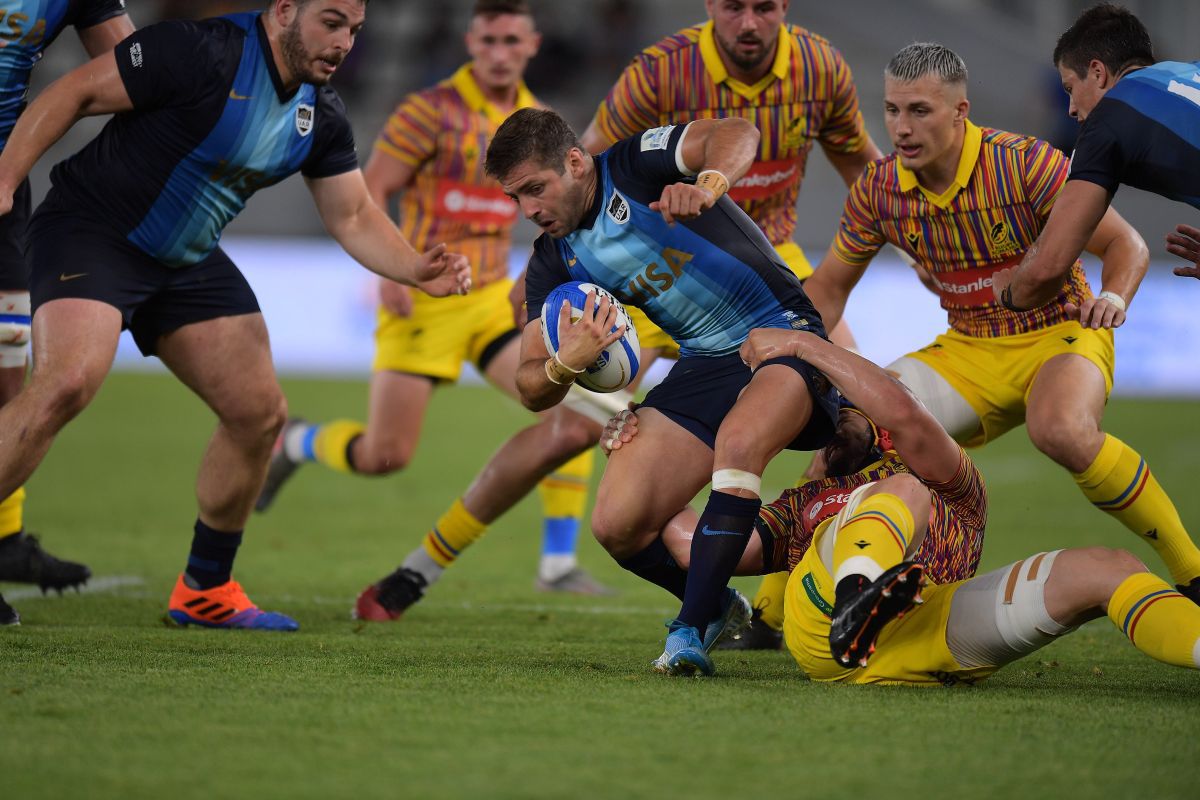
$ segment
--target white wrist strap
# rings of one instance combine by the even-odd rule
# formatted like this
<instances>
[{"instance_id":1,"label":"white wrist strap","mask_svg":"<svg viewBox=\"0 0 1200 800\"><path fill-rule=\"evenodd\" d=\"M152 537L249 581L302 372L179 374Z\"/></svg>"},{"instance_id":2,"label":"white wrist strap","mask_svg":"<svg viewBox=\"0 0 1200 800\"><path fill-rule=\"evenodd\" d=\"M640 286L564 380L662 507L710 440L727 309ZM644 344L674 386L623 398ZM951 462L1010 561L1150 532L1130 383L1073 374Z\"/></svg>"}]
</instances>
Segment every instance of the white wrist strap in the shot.
<instances>
[{"instance_id":1,"label":"white wrist strap","mask_svg":"<svg viewBox=\"0 0 1200 800\"><path fill-rule=\"evenodd\" d=\"M1127 306L1126 301L1117 293L1110 291L1101 291L1096 299L1102 299L1107 301L1123 312L1126 310Z\"/></svg>"}]
</instances>

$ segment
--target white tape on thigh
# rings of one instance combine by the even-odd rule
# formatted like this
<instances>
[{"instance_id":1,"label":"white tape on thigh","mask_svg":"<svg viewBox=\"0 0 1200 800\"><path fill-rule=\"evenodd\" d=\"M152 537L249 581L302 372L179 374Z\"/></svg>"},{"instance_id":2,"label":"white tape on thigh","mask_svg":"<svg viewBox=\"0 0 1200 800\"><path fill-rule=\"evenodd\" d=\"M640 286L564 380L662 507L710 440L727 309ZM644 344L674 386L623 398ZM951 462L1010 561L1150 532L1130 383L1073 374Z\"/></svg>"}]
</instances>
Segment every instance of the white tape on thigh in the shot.
<instances>
[{"instance_id":1,"label":"white tape on thigh","mask_svg":"<svg viewBox=\"0 0 1200 800\"><path fill-rule=\"evenodd\" d=\"M24 367L26 363L27 347L31 332L31 311L30 296L28 292L0 292L0 368Z\"/></svg>"},{"instance_id":2,"label":"white tape on thigh","mask_svg":"<svg viewBox=\"0 0 1200 800\"><path fill-rule=\"evenodd\" d=\"M1047 613L1044 595L1045 585L1058 552L1040 553L1014 565L996 589L996 623L1001 635L1009 646L1023 653L1031 652L1073 629L1057 622Z\"/></svg>"},{"instance_id":3,"label":"white tape on thigh","mask_svg":"<svg viewBox=\"0 0 1200 800\"><path fill-rule=\"evenodd\" d=\"M961 441L968 439L979 430L981 420L969 403L934 369L922 361L905 356L888 365L887 370L897 375L901 381L926 407L952 438Z\"/></svg>"},{"instance_id":4,"label":"white tape on thigh","mask_svg":"<svg viewBox=\"0 0 1200 800\"><path fill-rule=\"evenodd\" d=\"M738 489L748 490L761 497L761 476L742 470L732 469L722 469L714 472L712 476L712 490Z\"/></svg>"},{"instance_id":5,"label":"white tape on thigh","mask_svg":"<svg viewBox=\"0 0 1200 800\"><path fill-rule=\"evenodd\" d=\"M569 409L603 425L607 424L611 417L626 409L632 398L631 392L623 391L608 393L599 393L588 391L576 385L572 385L562 403Z\"/></svg>"}]
</instances>

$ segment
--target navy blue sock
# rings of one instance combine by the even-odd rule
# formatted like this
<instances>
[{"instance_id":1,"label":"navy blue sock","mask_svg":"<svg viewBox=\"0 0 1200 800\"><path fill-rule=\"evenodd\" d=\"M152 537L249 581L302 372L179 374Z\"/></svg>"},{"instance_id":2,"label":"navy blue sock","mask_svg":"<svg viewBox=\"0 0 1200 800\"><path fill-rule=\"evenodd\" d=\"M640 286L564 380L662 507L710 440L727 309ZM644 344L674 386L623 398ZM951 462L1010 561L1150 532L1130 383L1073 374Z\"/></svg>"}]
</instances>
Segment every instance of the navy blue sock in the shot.
<instances>
[{"instance_id":1,"label":"navy blue sock","mask_svg":"<svg viewBox=\"0 0 1200 800\"><path fill-rule=\"evenodd\" d=\"M194 535L185 575L197 584L191 588L207 589L226 583L231 579L232 566L243 537L243 531L229 532L216 531L197 519L195 524Z\"/></svg>"},{"instance_id":2,"label":"navy blue sock","mask_svg":"<svg viewBox=\"0 0 1200 800\"><path fill-rule=\"evenodd\" d=\"M682 601L689 574L679 567L660 537L656 537L646 548L632 556L617 562L621 567L656 585L660 586Z\"/></svg>"},{"instance_id":3,"label":"navy blue sock","mask_svg":"<svg viewBox=\"0 0 1200 800\"><path fill-rule=\"evenodd\" d=\"M703 632L706 625L718 615L721 592L732 576L750 538L761 504L760 498L744 498L718 491L713 491L700 518L692 541L687 582L679 620Z\"/></svg>"}]
</instances>

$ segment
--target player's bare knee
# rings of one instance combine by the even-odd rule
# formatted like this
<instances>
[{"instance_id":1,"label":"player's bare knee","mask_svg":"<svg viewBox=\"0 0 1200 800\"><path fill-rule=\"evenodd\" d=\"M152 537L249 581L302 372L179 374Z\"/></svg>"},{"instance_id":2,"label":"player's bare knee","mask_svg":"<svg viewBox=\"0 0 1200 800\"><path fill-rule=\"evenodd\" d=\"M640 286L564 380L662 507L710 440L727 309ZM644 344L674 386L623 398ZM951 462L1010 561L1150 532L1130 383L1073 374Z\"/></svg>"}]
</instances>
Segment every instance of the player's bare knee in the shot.
<instances>
[{"instance_id":1,"label":"player's bare knee","mask_svg":"<svg viewBox=\"0 0 1200 800\"><path fill-rule=\"evenodd\" d=\"M591 530L598 543L614 558L621 559L633 555L637 548L634 540L635 522L626 515L608 510L597 501L590 522Z\"/></svg>"},{"instance_id":2,"label":"player's bare knee","mask_svg":"<svg viewBox=\"0 0 1200 800\"><path fill-rule=\"evenodd\" d=\"M94 395L95 389L82 369L68 369L57 371L53 376L37 380L41 401L39 405L45 423L55 428L61 427L82 412Z\"/></svg>"},{"instance_id":3,"label":"player's bare knee","mask_svg":"<svg viewBox=\"0 0 1200 800\"><path fill-rule=\"evenodd\" d=\"M1102 434L1092 425L1086 423L1078 417L1070 414L1055 414L1027 420L1027 429L1030 440L1038 450L1057 463L1075 473L1084 472L1095 457L1094 439Z\"/></svg>"},{"instance_id":4,"label":"player's bare knee","mask_svg":"<svg viewBox=\"0 0 1200 800\"><path fill-rule=\"evenodd\" d=\"M869 489L864 492L864 496L884 493L894 495L911 508L917 508L927 505L930 500L930 493L928 487L917 478L910 474L902 473L889 476L870 485Z\"/></svg>"},{"instance_id":5,"label":"player's bare knee","mask_svg":"<svg viewBox=\"0 0 1200 800\"><path fill-rule=\"evenodd\" d=\"M415 444L401 440L386 441L381 443L360 439L364 444L355 446L353 462L355 472L364 475L382 476L405 470L411 462L415 451Z\"/></svg>"},{"instance_id":6,"label":"player's bare knee","mask_svg":"<svg viewBox=\"0 0 1200 800\"><path fill-rule=\"evenodd\" d=\"M276 387L272 390L268 390L243 394L217 406L217 414L223 426L234 433L237 438L246 441L264 441L273 443L286 422L288 411L287 401L281 390Z\"/></svg>"},{"instance_id":7,"label":"player's bare knee","mask_svg":"<svg viewBox=\"0 0 1200 800\"><path fill-rule=\"evenodd\" d=\"M735 424L731 425L723 423L718 433L715 450L717 462L728 466L760 474L769 458L760 439L745 427Z\"/></svg>"},{"instance_id":8,"label":"player's bare knee","mask_svg":"<svg viewBox=\"0 0 1200 800\"><path fill-rule=\"evenodd\" d=\"M1132 574L1147 571L1145 565L1128 550L1095 546L1061 551L1047 582L1046 592L1056 594L1067 593L1076 613L1082 613L1089 609L1102 609L1119 585Z\"/></svg>"}]
</instances>

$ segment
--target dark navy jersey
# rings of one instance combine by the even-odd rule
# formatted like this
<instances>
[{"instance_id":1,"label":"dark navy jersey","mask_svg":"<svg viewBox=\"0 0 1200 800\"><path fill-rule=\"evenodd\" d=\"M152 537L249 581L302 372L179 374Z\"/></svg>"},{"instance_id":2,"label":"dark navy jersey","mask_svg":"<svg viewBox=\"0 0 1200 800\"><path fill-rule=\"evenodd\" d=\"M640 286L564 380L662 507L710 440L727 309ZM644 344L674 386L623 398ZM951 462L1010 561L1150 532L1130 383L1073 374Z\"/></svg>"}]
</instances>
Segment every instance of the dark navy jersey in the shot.
<instances>
[{"instance_id":1,"label":"dark navy jersey","mask_svg":"<svg viewBox=\"0 0 1200 800\"><path fill-rule=\"evenodd\" d=\"M805 329L824 335L823 324L795 275L786 267L760 229L728 196L695 219L670 226L648 204L659 199L665 186L692 177L682 162L680 147L686 127L666 126L623 140L595 158L597 185L594 204L577 229L558 241L544 234L537 240L527 273L527 302L530 320L539 315L547 294L559 284L573 280L593 282L611 291L621 302L635 305L680 345L681 355L718 356L736 352L752 329L761 327Z\"/></svg>"},{"instance_id":2,"label":"dark navy jersey","mask_svg":"<svg viewBox=\"0 0 1200 800\"><path fill-rule=\"evenodd\" d=\"M44 51L66 27L88 28L125 13L124 0L0 0L0 150L4 146L26 102L32 68L41 58Z\"/></svg>"},{"instance_id":3,"label":"dark navy jersey","mask_svg":"<svg viewBox=\"0 0 1200 800\"><path fill-rule=\"evenodd\" d=\"M221 232L257 190L276 183L298 171L311 179L338 175L358 168L352 133L340 100L332 89L303 84L290 94L284 92L259 15L254 12L202 21L168 21L138 31L116 47L117 66L135 110L114 116L97 138L78 153L55 167L51 175L59 200L108 225L145 252L169 266L185 266L199 262L216 248Z\"/></svg>"},{"instance_id":4,"label":"dark navy jersey","mask_svg":"<svg viewBox=\"0 0 1200 800\"><path fill-rule=\"evenodd\" d=\"M1082 125L1073 157L1069 179L1095 183L1114 193L1122 182L1200 208L1200 61L1194 62L1163 62L1137 70L1123 77L1108 91Z\"/></svg>"}]
</instances>

